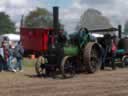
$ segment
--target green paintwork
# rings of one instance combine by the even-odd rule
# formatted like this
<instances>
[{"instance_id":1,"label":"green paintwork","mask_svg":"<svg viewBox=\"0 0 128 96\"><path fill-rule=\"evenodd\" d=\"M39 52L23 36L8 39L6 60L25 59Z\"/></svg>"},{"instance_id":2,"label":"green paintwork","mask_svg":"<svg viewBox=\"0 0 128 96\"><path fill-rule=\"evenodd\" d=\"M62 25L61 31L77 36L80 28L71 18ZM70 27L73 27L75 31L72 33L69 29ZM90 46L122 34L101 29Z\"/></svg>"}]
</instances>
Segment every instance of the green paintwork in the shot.
<instances>
[{"instance_id":1,"label":"green paintwork","mask_svg":"<svg viewBox=\"0 0 128 96\"><path fill-rule=\"evenodd\" d=\"M68 56L75 56L79 54L79 48L76 46L70 45L72 46L65 46L64 49L64 54Z\"/></svg>"},{"instance_id":2,"label":"green paintwork","mask_svg":"<svg viewBox=\"0 0 128 96\"><path fill-rule=\"evenodd\" d=\"M118 54L124 53L126 51L123 49L119 49L115 52Z\"/></svg>"},{"instance_id":3,"label":"green paintwork","mask_svg":"<svg viewBox=\"0 0 128 96\"><path fill-rule=\"evenodd\" d=\"M67 41L67 45L65 45L64 50L64 54L68 56L75 56L79 54L81 50L79 49L82 49L87 43L91 41L90 35L88 31L80 31L78 32L74 32L74 33L70 35L70 39L68 43Z\"/></svg>"}]
</instances>

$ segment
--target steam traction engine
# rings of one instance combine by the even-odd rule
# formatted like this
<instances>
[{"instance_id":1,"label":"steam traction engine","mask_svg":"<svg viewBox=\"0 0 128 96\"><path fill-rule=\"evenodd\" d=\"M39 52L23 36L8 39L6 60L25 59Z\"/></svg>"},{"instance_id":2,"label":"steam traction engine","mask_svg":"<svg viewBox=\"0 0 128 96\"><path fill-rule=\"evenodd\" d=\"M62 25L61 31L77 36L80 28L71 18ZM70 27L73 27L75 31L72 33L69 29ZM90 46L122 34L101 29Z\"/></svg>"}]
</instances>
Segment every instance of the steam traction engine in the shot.
<instances>
[{"instance_id":1,"label":"steam traction engine","mask_svg":"<svg viewBox=\"0 0 128 96\"><path fill-rule=\"evenodd\" d=\"M87 29L85 28L81 28L77 33L72 35L68 41L65 36L62 31L61 33L59 29L58 11L58 7L54 7L53 9L54 23L54 27L53 29L33 28L21 28L21 38L24 48L35 51L35 53L38 57L37 62L36 60L35 68L37 75L42 76L43 74L47 74L47 75L51 74L56 77L57 73L61 73L61 75L64 79L65 78L73 77L75 72L81 71L85 71L89 73L93 73L100 69L101 63L101 56L100 54L101 50L99 44L94 41L96 40L92 40L90 35Z\"/></svg>"}]
</instances>

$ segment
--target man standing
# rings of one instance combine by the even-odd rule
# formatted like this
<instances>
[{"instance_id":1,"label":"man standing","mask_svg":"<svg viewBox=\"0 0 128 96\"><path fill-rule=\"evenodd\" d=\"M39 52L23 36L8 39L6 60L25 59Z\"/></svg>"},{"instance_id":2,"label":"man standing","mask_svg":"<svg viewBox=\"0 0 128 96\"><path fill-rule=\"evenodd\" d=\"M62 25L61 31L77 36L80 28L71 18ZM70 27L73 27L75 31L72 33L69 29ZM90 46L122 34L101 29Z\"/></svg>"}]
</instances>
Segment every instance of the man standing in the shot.
<instances>
[{"instance_id":1,"label":"man standing","mask_svg":"<svg viewBox=\"0 0 128 96\"><path fill-rule=\"evenodd\" d=\"M2 46L0 49L0 72L4 71L3 70L4 62L4 52Z\"/></svg>"},{"instance_id":2,"label":"man standing","mask_svg":"<svg viewBox=\"0 0 128 96\"><path fill-rule=\"evenodd\" d=\"M2 43L1 47L3 50L3 55L1 58L2 63L1 61L2 67L1 71L2 70L3 70L7 71L8 69L7 63L9 55L8 50L8 43L5 39ZM2 59L3 56L3 60Z\"/></svg>"},{"instance_id":3,"label":"man standing","mask_svg":"<svg viewBox=\"0 0 128 96\"><path fill-rule=\"evenodd\" d=\"M15 50L14 54L16 58L17 62L14 68L15 69L14 72L16 72L17 68L18 68L21 73L23 71L22 66L23 66L22 63L23 56L24 52L24 50L22 46L20 40L15 48Z\"/></svg>"}]
</instances>

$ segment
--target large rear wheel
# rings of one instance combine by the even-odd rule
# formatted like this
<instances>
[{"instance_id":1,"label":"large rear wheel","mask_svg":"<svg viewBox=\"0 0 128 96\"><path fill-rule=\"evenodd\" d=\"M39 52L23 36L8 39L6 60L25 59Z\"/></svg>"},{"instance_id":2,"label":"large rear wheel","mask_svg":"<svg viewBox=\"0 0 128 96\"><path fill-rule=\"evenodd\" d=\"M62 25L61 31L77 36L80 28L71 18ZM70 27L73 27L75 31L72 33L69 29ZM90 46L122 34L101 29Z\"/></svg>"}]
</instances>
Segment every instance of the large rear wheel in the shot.
<instances>
[{"instance_id":1,"label":"large rear wheel","mask_svg":"<svg viewBox=\"0 0 128 96\"><path fill-rule=\"evenodd\" d=\"M62 75L63 78L70 78L74 76L75 74L75 69L73 65L72 58L68 56L65 56L62 60L60 68Z\"/></svg>"},{"instance_id":2,"label":"large rear wheel","mask_svg":"<svg viewBox=\"0 0 128 96\"><path fill-rule=\"evenodd\" d=\"M101 52L100 48L98 44L94 42L90 42L85 46L84 51L84 62L86 70L88 73L93 73L97 71L99 68L100 70L101 64L101 53L99 52Z\"/></svg>"}]
</instances>

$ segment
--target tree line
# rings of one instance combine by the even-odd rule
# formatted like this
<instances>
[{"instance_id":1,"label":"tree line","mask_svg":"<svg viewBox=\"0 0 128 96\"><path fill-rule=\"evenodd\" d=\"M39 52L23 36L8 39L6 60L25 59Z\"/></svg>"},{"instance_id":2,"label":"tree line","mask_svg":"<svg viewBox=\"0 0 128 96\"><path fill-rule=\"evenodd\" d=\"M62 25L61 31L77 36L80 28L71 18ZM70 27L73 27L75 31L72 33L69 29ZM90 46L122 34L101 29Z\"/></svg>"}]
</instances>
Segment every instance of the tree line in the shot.
<instances>
[{"instance_id":1,"label":"tree line","mask_svg":"<svg viewBox=\"0 0 128 96\"><path fill-rule=\"evenodd\" d=\"M76 27L76 31L81 27L85 27L89 29L93 29L108 28L112 27L112 25L108 18L106 16L102 16L104 15L99 11L95 9L90 9L90 8L84 12L81 16L79 21ZM23 23L22 25L25 27L36 28L34 27L44 28L48 28L53 26L53 21L52 12L51 12L44 8L36 8L36 9L30 12L29 13L27 16L24 16ZM0 35L2 34L11 33L15 33L16 31L15 23L11 20L10 16L4 12L0 12ZM124 26L124 33L127 34L128 34L128 22L127 20Z\"/></svg>"}]
</instances>

